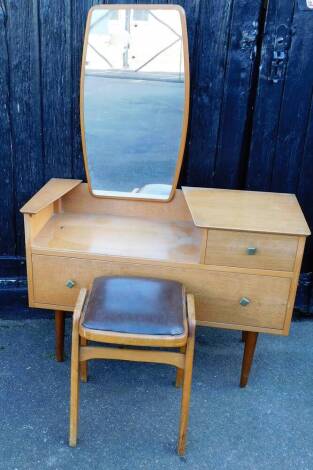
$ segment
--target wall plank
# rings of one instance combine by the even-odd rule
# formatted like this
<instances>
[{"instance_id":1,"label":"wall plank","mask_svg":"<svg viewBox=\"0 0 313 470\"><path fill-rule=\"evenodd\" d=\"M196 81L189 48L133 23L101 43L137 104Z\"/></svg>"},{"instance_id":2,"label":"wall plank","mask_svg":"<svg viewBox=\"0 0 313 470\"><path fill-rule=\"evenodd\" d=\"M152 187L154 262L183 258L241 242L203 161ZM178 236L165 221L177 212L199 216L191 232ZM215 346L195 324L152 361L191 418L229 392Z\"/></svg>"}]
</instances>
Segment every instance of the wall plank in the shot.
<instances>
[{"instance_id":1,"label":"wall plank","mask_svg":"<svg viewBox=\"0 0 313 470\"><path fill-rule=\"evenodd\" d=\"M219 122L221 107L227 55L228 35L232 9L232 0L221 2L217 0L205 2L201 2L195 39L195 45L191 59L191 93L190 124L186 164L186 183L195 186L209 186L213 184L215 164L215 150L217 145Z\"/></svg>"},{"instance_id":2,"label":"wall plank","mask_svg":"<svg viewBox=\"0 0 313 470\"><path fill-rule=\"evenodd\" d=\"M272 186L272 172L276 152L275 145L278 132L281 102L284 88L284 79L275 84L269 78L271 71L271 66L275 42L278 35L278 30L281 25L285 25L290 32L293 18L294 0L278 0L276 1L269 1L265 25L264 36L262 44L261 57L261 62L259 74L256 100L255 105L253 126L250 153L249 158L249 166L246 184L247 188L253 190L265 190L270 191Z\"/></svg>"},{"instance_id":3,"label":"wall plank","mask_svg":"<svg viewBox=\"0 0 313 470\"><path fill-rule=\"evenodd\" d=\"M308 130L308 122L313 89L313 69L312 56L308 53L313 47L313 11L301 11L296 4L292 27L293 34L289 53L289 57L285 80L284 91L281 104L279 125L276 143L275 160L273 166L271 190L276 191L290 192L297 193L299 175L301 170L305 138Z\"/></svg>"},{"instance_id":4,"label":"wall plank","mask_svg":"<svg viewBox=\"0 0 313 470\"><path fill-rule=\"evenodd\" d=\"M1 198L0 209L0 255L15 255L15 214L14 191L13 164L13 154L10 115L10 96L9 83L10 79L9 72L9 61L6 25L7 19L7 13L2 0L0 2L0 91L1 89L0 98L0 165L1 185L0 194Z\"/></svg>"},{"instance_id":5,"label":"wall plank","mask_svg":"<svg viewBox=\"0 0 313 470\"><path fill-rule=\"evenodd\" d=\"M61 177L70 178L72 174L72 80L71 59L72 55L71 44L71 1L61 2L62 1L52 2L48 0L39 0L40 39L41 69L42 103L42 117L44 141L44 177L46 181L53 177Z\"/></svg>"},{"instance_id":6,"label":"wall plank","mask_svg":"<svg viewBox=\"0 0 313 470\"><path fill-rule=\"evenodd\" d=\"M36 3L28 0L11 0L7 3L7 17L6 30L8 42L9 62L9 78L12 145L14 150L14 184L15 207L16 241L16 254L24 254L23 220L18 210L27 200L31 194L38 190L43 183L43 168L41 122L41 93L39 72L38 37L38 19L36 15Z\"/></svg>"},{"instance_id":7,"label":"wall plank","mask_svg":"<svg viewBox=\"0 0 313 470\"><path fill-rule=\"evenodd\" d=\"M310 110L307 129L304 144L304 149L302 163L298 181L297 196L303 210L308 223L311 228L312 233L313 231L313 191L312 187L313 183L313 96L311 96L310 105ZM303 267L304 272L313 271L313 236L308 238L306 245ZM312 297L312 305L313 303L313 295Z\"/></svg>"},{"instance_id":8,"label":"wall plank","mask_svg":"<svg viewBox=\"0 0 313 470\"><path fill-rule=\"evenodd\" d=\"M222 101L222 107L220 116L218 140L215 152L214 187L240 188L244 177L245 157L246 149L244 145L246 136L247 117L252 110L247 108L250 106L249 99L252 92L252 78L256 53L256 43L262 5L262 0L252 2L248 0L234 0L232 14L232 18L229 33L228 52Z\"/></svg>"},{"instance_id":9,"label":"wall plank","mask_svg":"<svg viewBox=\"0 0 313 470\"><path fill-rule=\"evenodd\" d=\"M81 63L85 27L88 11L93 5L105 3L100 0L82 0L72 2L71 20L72 30L71 53L72 60L71 64L72 70L72 177L85 180L86 178L83 160L81 141L80 122L80 85Z\"/></svg>"}]
</instances>

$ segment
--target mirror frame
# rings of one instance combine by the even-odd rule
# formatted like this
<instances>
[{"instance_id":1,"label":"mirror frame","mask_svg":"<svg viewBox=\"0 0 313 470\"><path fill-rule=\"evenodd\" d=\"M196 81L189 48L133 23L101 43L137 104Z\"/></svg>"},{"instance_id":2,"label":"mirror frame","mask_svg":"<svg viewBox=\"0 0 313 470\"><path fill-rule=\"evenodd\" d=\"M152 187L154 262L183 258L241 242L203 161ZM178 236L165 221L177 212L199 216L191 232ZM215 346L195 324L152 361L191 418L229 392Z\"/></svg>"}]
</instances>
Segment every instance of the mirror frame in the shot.
<instances>
[{"instance_id":1,"label":"mirror frame","mask_svg":"<svg viewBox=\"0 0 313 470\"><path fill-rule=\"evenodd\" d=\"M96 5L91 8L88 13L85 31L81 68L80 89L80 120L82 147L84 163L89 191L93 197L102 198L118 199L142 201L148 201L167 202L171 201L174 197L182 165L186 142L189 116L190 84L189 55L186 18L184 9L180 5L172 4L106 4L102 5ZM88 37L90 29L90 24L93 11L100 9L106 10L111 9L123 9L172 10L177 10L180 14L182 29L183 51L184 58L185 94L185 99L180 142L176 163L175 172L172 181L172 189L167 199L143 197L101 195L97 195L93 193L91 185L91 180L88 168L88 160L85 136L84 109L84 94L85 72L85 64L88 42Z\"/></svg>"}]
</instances>

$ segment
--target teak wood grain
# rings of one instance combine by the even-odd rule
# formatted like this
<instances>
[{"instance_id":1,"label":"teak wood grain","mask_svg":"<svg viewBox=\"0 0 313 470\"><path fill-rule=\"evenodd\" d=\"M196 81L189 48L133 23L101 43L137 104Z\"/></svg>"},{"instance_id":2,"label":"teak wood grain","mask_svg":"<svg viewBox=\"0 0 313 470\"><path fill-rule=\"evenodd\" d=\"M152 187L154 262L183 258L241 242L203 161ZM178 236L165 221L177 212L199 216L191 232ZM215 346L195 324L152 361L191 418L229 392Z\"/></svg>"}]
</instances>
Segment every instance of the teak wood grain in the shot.
<instances>
[{"instance_id":1,"label":"teak wood grain","mask_svg":"<svg viewBox=\"0 0 313 470\"><path fill-rule=\"evenodd\" d=\"M147 264L126 263L115 261L86 260L75 258L68 258L40 255L33 255L34 289L35 302L44 305L48 305L54 302L58 305L65 305L68 309L72 309L80 289L84 287L88 288L94 277L106 275L137 276L146 277L150 276L179 281L186 285L187 289L195 294L197 307L197 320L208 324L218 322L224 324L242 325L282 330L284 325L288 297L291 279L287 278L249 274L239 274L235 272L223 272L192 266L182 268ZM243 307L239 304L241 297L248 297L251 301L250 305ZM75 283L74 287L70 289L66 286L67 279L72 279Z\"/></svg>"},{"instance_id":2,"label":"teak wood grain","mask_svg":"<svg viewBox=\"0 0 313 470\"><path fill-rule=\"evenodd\" d=\"M50 204L61 198L65 194L70 191L81 183L81 180L69 179L63 179L53 178L48 181L48 183L39 190L20 210L23 213L35 214Z\"/></svg>"},{"instance_id":3,"label":"teak wood grain","mask_svg":"<svg viewBox=\"0 0 313 470\"><path fill-rule=\"evenodd\" d=\"M195 295L197 310L197 321L199 325L245 331L287 335L289 331L306 236L309 232L295 196L264 193L256 193L250 197L250 192L196 189L184 190L190 207L190 195L198 194L197 198L192 200L193 209L205 218L207 225L199 227L192 223L196 213L191 214L182 192L177 190L172 201L166 204L161 202L94 198L90 194L86 184L81 183L58 198L54 197L45 200L46 205L35 214L24 213L30 306L72 312L80 288L88 288L94 277L104 275L131 275L169 279L180 281ZM255 255L247 255L246 250L252 244L257 250ZM250 301L245 307L239 303L243 296ZM72 289L66 286L67 280L75 281ZM200 192L201 204L197 205ZM214 198L207 200L207 193Z\"/></svg>"},{"instance_id":4,"label":"teak wood grain","mask_svg":"<svg viewBox=\"0 0 313 470\"><path fill-rule=\"evenodd\" d=\"M73 190L67 193L62 199L62 206L65 213L88 214L103 214L141 218L148 220L155 220L159 222L180 221L189 221L193 223L192 217L187 205L182 191L178 189L169 204L158 201L142 201L138 200L99 198L92 196L88 190L88 184L82 183Z\"/></svg>"},{"instance_id":5,"label":"teak wood grain","mask_svg":"<svg viewBox=\"0 0 313 470\"><path fill-rule=\"evenodd\" d=\"M205 264L234 266L250 268L277 270L292 272L294 268L295 259L298 243L298 236L279 235L250 232L238 232L222 230L214 230L208 229L205 260ZM249 247L256 249L256 253L250 256L247 251Z\"/></svg>"},{"instance_id":6,"label":"teak wood grain","mask_svg":"<svg viewBox=\"0 0 313 470\"><path fill-rule=\"evenodd\" d=\"M164 260L171 262L199 263L201 254L201 242L202 232L190 222L170 221L166 223L159 221L135 217L95 214L60 213L53 216L33 242L33 248L37 251L44 251L48 250L62 252L72 252L74 256L78 253L94 254L110 256L125 256L133 258Z\"/></svg>"},{"instance_id":7,"label":"teak wood grain","mask_svg":"<svg viewBox=\"0 0 313 470\"><path fill-rule=\"evenodd\" d=\"M245 331L244 338L244 353L241 372L240 385L241 388L245 387L247 384L252 364L255 350L258 337L258 332L251 332Z\"/></svg>"},{"instance_id":8,"label":"teak wood grain","mask_svg":"<svg viewBox=\"0 0 313 470\"><path fill-rule=\"evenodd\" d=\"M303 236L299 238L298 248L297 251L293 276L291 283L291 287L289 292L287 308L287 312L285 320L284 329L285 334L288 334L289 332L294 306L295 300L298 284L303 256L305 245L306 237Z\"/></svg>"},{"instance_id":9,"label":"teak wood grain","mask_svg":"<svg viewBox=\"0 0 313 470\"><path fill-rule=\"evenodd\" d=\"M189 208L196 226L203 227L228 230L248 231L266 233L275 233L289 235L309 235L310 231L295 195L291 194L273 193L252 191L230 190L207 188L196 188L182 187Z\"/></svg>"}]
</instances>

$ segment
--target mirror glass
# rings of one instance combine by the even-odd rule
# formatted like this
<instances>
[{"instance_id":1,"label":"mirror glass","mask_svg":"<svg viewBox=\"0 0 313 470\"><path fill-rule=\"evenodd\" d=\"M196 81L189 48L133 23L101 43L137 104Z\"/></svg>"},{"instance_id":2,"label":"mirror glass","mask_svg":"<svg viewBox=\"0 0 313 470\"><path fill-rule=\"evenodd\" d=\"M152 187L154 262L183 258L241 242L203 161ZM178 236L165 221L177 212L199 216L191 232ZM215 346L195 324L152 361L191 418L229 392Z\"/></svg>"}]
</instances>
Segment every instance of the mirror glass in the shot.
<instances>
[{"instance_id":1,"label":"mirror glass","mask_svg":"<svg viewBox=\"0 0 313 470\"><path fill-rule=\"evenodd\" d=\"M184 149L188 116L189 76L186 26L183 10L176 6L124 6L113 5L93 7L88 17L84 49L81 86L81 124L84 155L89 187L92 193L97 196L144 198L166 200L170 200L177 183Z\"/></svg>"}]
</instances>

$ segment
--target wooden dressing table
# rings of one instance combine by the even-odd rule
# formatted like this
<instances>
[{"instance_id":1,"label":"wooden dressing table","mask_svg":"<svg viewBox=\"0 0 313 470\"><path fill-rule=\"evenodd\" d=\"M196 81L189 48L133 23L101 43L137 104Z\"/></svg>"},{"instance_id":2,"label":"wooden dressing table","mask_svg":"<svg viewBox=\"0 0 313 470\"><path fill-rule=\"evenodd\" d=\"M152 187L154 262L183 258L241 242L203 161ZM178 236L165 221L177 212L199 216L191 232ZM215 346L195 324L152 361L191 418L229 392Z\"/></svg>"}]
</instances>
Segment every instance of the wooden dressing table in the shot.
<instances>
[{"instance_id":1,"label":"wooden dressing table","mask_svg":"<svg viewBox=\"0 0 313 470\"><path fill-rule=\"evenodd\" d=\"M244 332L245 346L240 386L246 385L259 332L288 335L306 236L310 233L295 196L291 195L185 187L182 191L176 188L183 157L187 130L189 105L189 65L187 31L184 10L176 5L118 5L95 5L88 14L82 63L80 102L82 143L88 185L78 180L52 179L21 209L24 214L29 297L29 306L56 310L56 351L58 360L63 360L64 312L73 310L80 289L89 287L95 277L109 275L153 277L181 281L196 298L196 318L199 325L240 330Z\"/></svg>"},{"instance_id":2,"label":"wooden dressing table","mask_svg":"<svg viewBox=\"0 0 313 470\"><path fill-rule=\"evenodd\" d=\"M171 279L183 282L196 299L196 318L199 325L245 331L245 350L241 378L241 387L247 383L258 332L288 335L306 237L310 232L295 195L183 187L183 191L177 189L173 199L168 202L94 198L90 193L87 185L78 180L52 179L22 209L25 219L26 248L30 306L55 310L57 318L58 355L62 356L64 311L72 311L80 289L90 285L94 277L104 275L130 275Z\"/></svg>"}]
</instances>

